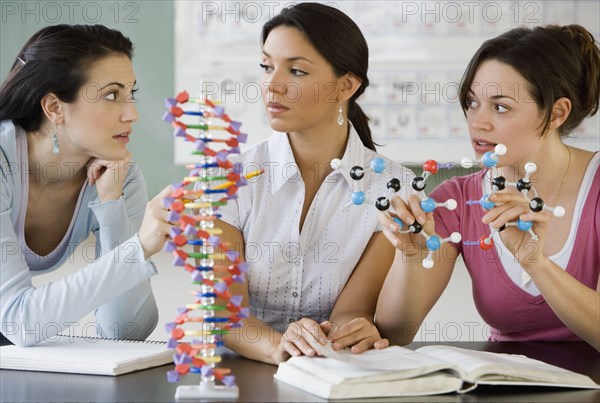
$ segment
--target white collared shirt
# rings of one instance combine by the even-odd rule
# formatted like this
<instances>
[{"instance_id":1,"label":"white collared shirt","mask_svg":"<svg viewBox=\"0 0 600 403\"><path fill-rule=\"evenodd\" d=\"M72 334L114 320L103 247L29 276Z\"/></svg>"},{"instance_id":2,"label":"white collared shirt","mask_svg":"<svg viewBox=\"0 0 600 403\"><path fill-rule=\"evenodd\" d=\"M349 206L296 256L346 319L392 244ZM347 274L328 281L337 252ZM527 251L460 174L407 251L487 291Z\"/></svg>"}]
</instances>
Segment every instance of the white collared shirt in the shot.
<instances>
[{"instance_id":1,"label":"white collared shirt","mask_svg":"<svg viewBox=\"0 0 600 403\"><path fill-rule=\"evenodd\" d=\"M304 199L305 187L294 158L287 134L275 132L268 139L242 154L235 160L244 163L244 174L261 168L266 170L264 174L249 181L248 185L238 189L238 199L221 208L222 220L243 232L246 260L249 264L248 281L250 310L256 317L280 332L284 331L288 324L306 316L318 322L328 319L335 303L373 234L381 230L375 205L351 205L343 211L339 210L351 200L352 182L347 169L331 172L319 188L308 211L301 232L299 226ZM409 169L391 161L364 147L356 131L352 127L342 162L346 169L357 165L368 168L373 157L385 158L386 168L380 175L368 171L361 182L368 200L374 200L387 194L386 183L392 178L398 178L402 185L400 195L404 198L412 192L410 184L414 175Z\"/></svg>"}]
</instances>

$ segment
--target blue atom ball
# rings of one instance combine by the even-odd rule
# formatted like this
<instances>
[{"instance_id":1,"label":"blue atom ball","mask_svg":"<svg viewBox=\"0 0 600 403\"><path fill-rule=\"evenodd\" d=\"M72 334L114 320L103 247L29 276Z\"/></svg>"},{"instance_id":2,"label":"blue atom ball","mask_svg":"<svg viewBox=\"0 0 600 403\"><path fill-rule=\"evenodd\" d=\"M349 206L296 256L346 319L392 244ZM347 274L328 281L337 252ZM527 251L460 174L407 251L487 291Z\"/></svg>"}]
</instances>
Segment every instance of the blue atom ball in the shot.
<instances>
[{"instance_id":1,"label":"blue atom ball","mask_svg":"<svg viewBox=\"0 0 600 403\"><path fill-rule=\"evenodd\" d=\"M371 169L376 173L382 173L385 168L385 161L381 158L376 158L371 161Z\"/></svg>"},{"instance_id":2,"label":"blue atom ball","mask_svg":"<svg viewBox=\"0 0 600 403\"><path fill-rule=\"evenodd\" d=\"M356 191L351 194L351 200L353 204L358 205L362 205L364 202L366 198L366 196L364 192L362 191Z\"/></svg>"}]
</instances>

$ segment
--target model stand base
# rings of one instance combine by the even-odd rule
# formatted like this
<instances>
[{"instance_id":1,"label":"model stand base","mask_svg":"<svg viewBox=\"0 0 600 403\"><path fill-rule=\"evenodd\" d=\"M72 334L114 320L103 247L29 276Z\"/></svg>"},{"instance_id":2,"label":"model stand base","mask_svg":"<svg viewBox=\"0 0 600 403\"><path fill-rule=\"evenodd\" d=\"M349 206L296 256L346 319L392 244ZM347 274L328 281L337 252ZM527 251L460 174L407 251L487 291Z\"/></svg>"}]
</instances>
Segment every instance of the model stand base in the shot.
<instances>
[{"instance_id":1,"label":"model stand base","mask_svg":"<svg viewBox=\"0 0 600 403\"><path fill-rule=\"evenodd\" d=\"M223 400L237 399L239 396L239 390L237 386L232 386L230 387L222 385L216 385L211 382L202 382L198 385L182 385L176 388L175 401L188 401L193 400L197 401L200 399Z\"/></svg>"}]
</instances>

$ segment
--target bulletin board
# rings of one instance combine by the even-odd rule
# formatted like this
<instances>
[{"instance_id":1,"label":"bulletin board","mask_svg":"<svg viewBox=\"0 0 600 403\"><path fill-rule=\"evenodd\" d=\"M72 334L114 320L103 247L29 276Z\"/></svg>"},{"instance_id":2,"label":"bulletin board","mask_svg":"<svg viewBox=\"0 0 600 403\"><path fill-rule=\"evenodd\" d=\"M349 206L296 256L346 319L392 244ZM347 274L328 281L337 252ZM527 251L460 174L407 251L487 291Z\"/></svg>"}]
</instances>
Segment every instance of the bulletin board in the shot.
<instances>
[{"instance_id":1,"label":"bulletin board","mask_svg":"<svg viewBox=\"0 0 600 403\"><path fill-rule=\"evenodd\" d=\"M600 35L600 1L369 1L321 1L338 8L350 16L360 27L368 42L370 51L369 86L358 101L370 118L375 141L383 146L377 150L391 159L406 163L418 163L431 158L445 163L459 161L466 156L472 156L465 119L457 99L458 85L468 62L483 41L518 26L577 23L584 26L598 39ZM177 90L187 89L194 97L204 94L223 102L230 117L243 122L242 130L249 134L249 142L241 150L268 138L271 133L260 94L261 59L260 34L263 23L294 2L262 1L179 1L175 2L175 86ZM583 148L599 150L600 119L598 115L585 120L567 142ZM175 161L181 164L189 159L189 145L176 142Z\"/></svg>"}]
</instances>

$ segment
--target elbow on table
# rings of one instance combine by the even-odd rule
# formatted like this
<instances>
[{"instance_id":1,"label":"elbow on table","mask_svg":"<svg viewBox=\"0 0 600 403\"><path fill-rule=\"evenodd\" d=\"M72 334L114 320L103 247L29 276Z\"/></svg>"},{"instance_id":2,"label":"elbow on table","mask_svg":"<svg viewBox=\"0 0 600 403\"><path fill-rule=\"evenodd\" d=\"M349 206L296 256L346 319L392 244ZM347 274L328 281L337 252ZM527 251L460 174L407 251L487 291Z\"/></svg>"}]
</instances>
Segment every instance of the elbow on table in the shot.
<instances>
[{"instance_id":1,"label":"elbow on table","mask_svg":"<svg viewBox=\"0 0 600 403\"><path fill-rule=\"evenodd\" d=\"M3 337L2 344L6 344L6 340L7 340L14 345L20 347L31 347L36 345L41 342L54 337L59 329L55 326L53 327L54 331L46 328L47 332L45 335L38 323L38 324L19 323L12 321L7 321L3 319L2 322L2 328L1 332Z\"/></svg>"},{"instance_id":2,"label":"elbow on table","mask_svg":"<svg viewBox=\"0 0 600 403\"><path fill-rule=\"evenodd\" d=\"M42 323L38 320L32 318L33 315L23 306L21 298L11 301L2 300L2 312L0 313L1 325L0 332L3 337L2 343L6 343L6 340L19 347L30 347L51 338L62 331L56 323Z\"/></svg>"},{"instance_id":3,"label":"elbow on table","mask_svg":"<svg viewBox=\"0 0 600 403\"><path fill-rule=\"evenodd\" d=\"M417 333L419 325L409 324L403 323L397 324L387 324L376 320L376 325L380 332L381 336L388 339L391 345L398 345L403 346L411 343L414 339Z\"/></svg>"}]
</instances>

